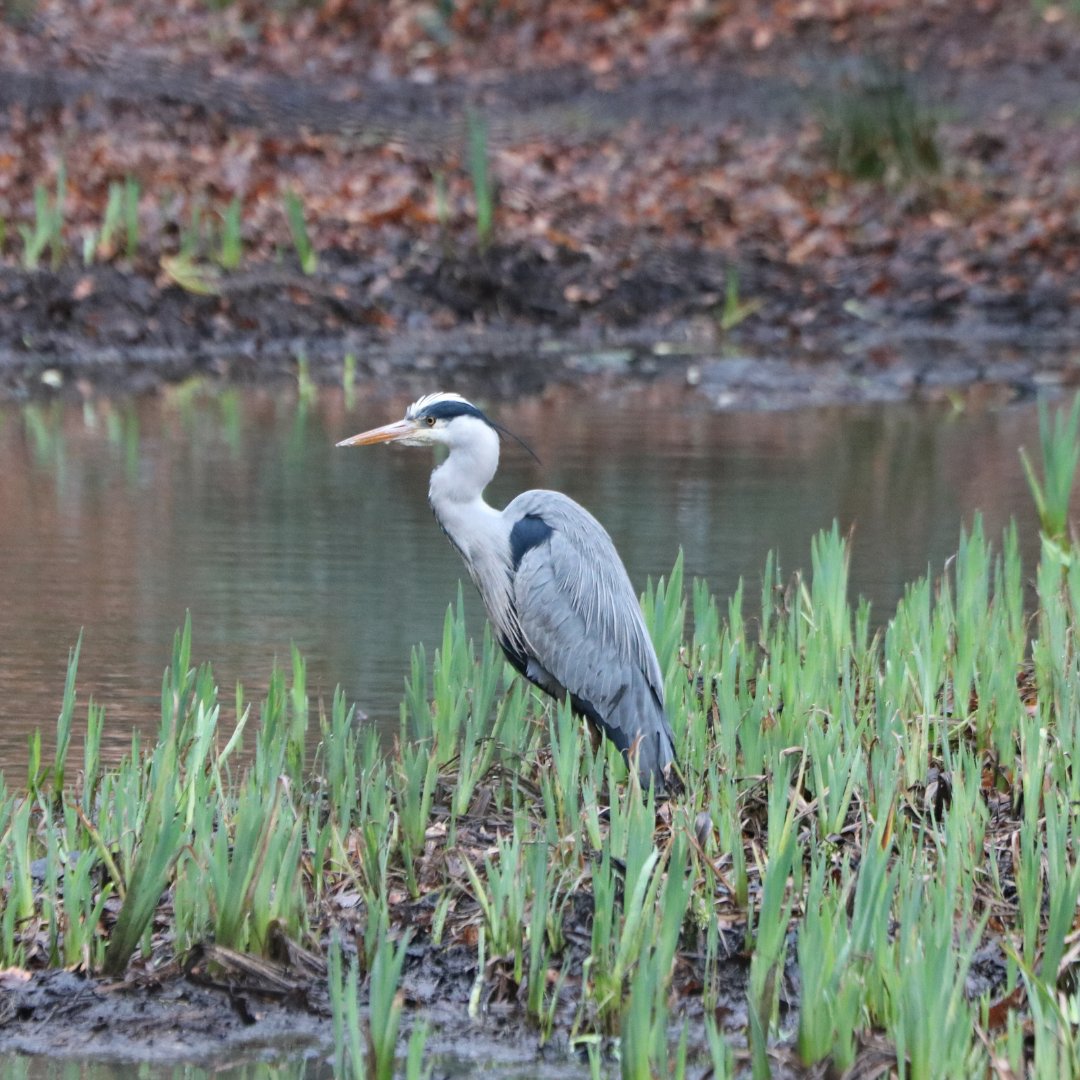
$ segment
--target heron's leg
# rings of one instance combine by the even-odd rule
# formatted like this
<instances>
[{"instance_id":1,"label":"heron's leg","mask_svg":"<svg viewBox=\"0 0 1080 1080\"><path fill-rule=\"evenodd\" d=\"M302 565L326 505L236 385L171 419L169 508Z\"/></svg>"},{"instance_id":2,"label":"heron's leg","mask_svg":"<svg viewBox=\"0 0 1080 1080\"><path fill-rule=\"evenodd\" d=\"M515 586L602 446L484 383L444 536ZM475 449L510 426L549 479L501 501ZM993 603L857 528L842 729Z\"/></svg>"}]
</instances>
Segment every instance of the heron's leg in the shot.
<instances>
[{"instance_id":1,"label":"heron's leg","mask_svg":"<svg viewBox=\"0 0 1080 1080\"><path fill-rule=\"evenodd\" d=\"M585 717L592 750L595 756L598 752L604 737L602 730L591 717Z\"/></svg>"}]
</instances>

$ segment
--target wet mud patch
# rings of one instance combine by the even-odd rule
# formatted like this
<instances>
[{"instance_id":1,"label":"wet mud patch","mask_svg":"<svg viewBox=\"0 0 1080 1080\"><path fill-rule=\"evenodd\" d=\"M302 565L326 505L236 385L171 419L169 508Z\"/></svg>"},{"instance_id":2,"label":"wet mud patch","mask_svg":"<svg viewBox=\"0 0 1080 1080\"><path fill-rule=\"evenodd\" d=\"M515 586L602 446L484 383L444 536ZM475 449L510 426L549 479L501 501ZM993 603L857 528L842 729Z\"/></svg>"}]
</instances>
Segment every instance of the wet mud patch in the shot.
<instances>
[{"instance_id":1,"label":"wet mud patch","mask_svg":"<svg viewBox=\"0 0 1080 1080\"><path fill-rule=\"evenodd\" d=\"M112 983L61 970L39 972L25 980L11 972L0 975L0 1052L100 1060L210 1063L236 1057L295 1055L316 1051L329 1038L329 1016L261 995L205 986L179 973L154 982Z\"/></svg>"},{"instance_id":2,"label":"wet mud patch","mask_svg":"<svg viewBox=\"0 0 1080 1080\"><path fill-rule=\"evenodd\" d=\"M978 318L949 322L862 309L858 320L844 311L844 294L778 264L758 263L732 268L722 256L657 248L646 257L600 275L584 255L497 244L482 253L418 249L395 263L378 256L360 260L342 249L323 252L316 275L285 264L256 266L214 279L211 295L108 263L28 272L0 267L0 400L140 394L193 378L234 383L312 382L340 387L350 378L388 393L429 392L434 382L491 398L517 398L560 386L682 384L718 410L931 400L988 389L1008 400L1080 381L1072 330L1067 326L1037 328L1022 318L993 326ZM721 329L728 272L740 275L754 315L730 330ZM794 337L789 322L811 293L819 298L820 319Z\"/></svg>"},{"instance_id":3,"label":"wet mud patch","mask_svg":"<svg viewBox=\"0 0 1080 1080\"><path fill-rule=\"evenodd\" d=\"M156 921L151 956L134 959L124 979L110 979L71 969L40 969L44 955L34 948L25 968L0 970L0 1053L141 1063L215 1065L227 1061L310 1059L317 1068L328 1067L335 1053L328 956L320 949L308 950L272 924L266 958L206 942L175 955L163 918ZM425 1060L436 1064L436 1075L467 1075L475 1068L495 1067L499 1076L573 1077L589 1075L589 1046L599 1050L607 1071L617 1068L618 1032L591 1033L595 1020L590 961L596 902L591 886L582 882L560 902L561 952L546 965L546 1021L528 1014L528 978L515 978L513 954L498 955L483 947L484 910L462 881L458 883L444 924L438 923L436 892L425 891L414 900L395 883L388 917L398 939L408 938L398 991L403 1013L397 1048L403 1056L415 1024L426 1025ZM732 911L723 919L710 955L703 930L685 932L675 958L668 991L672 1039L688 1026L690 1060L707 1060L704 1015L709 1010L718 1027L737 1047L746 1029L750 959L745 950L746 921ZM344 881L317 909L320 941L340 938L345 963L361 962L371 913ZM448 855L431 839L417 865L420 881L428 881L445 860L459 860L466 849L478 863L482 843L500 832L495 820L475 822L459 834L460 845ZM782 977L781 1007L787 1016L797 1019L798 981L792 941ZM360 980L359 1003L365 1021L373 985L366 977ZM158 913L165 917L174 899L166 893Z\"/></svg>"},{"instance_id":4,"label":"wet mud patch","mask_svg":"<svg viewBox=\"0 0 1080 1080\"><path fill-rule=\"evenodd\" d=\"M426 394L437 384L490 399L510 399L554 391L561 386L590 391L662 385L686 392L715 410L943 400L970 393L1010 401L1080 382L1080 369L1070 335L962 322L951 329L912 321L860 326L856 337L841 333L818 338L812 351L786 337L779 323L763 322L736 337L717 337L709 294L657 272L620 281L597 305L606 307L604 319L583 322L563 294L582 295L590 286L573 267L558 269L525 253L492 253L481 262L435 261L393 281L373 304L374 268L344 267L311 278L279 268L240 276L219 296L199 296L177 287L160 288L109 266L24 277L0 272L0 400L82 399L97 393L120 396L155 392L191 378L230 384L296 385L302 380L337 389L349 382L377 394ZM654 301L670 314L635 325L632 315L649 310ZM389 305L397 314L386 326L383 314Z\"/></svg>"},{"instance_id":5,"label":"wet mud patch","mask_svg":"<svg viewBox=\"0 0 1080 1080\"><path fill-rule=\"evenodd\" d=\"M109 981L66 970L0 972L0 1053L88 1061L218 1066L225 1062L309 1060L309 1075L323 1075L333 1062L333 1031L326 975L206 946L194 949L182 967L174 964L154 976L143 974L125 981ZM543 1077L551 1080L590 1075L586 1049L571 1040L588 943L583 923L575 934L572 923L587 914L587 897L575 896L567 913L566 970L553 1030L544 1036L526 1014L523 995L508 976L507 959L494 956L480 973L475 947L456 943L441 949L424 940L409 946L400 991L405 1010L398 1052L403 1054L413 1025L422 1020L428 1027L426 1058L441 1076L468 1075L476 1068L494 1068L501 1077ZM721 960L710 974L722 991L707 1006L700 995L707 976L701 951L685 950L677 956L671 986L673 1009L669 1034L673 1041L687 1024L689 1060L706 1062L705 1011L735 1047L749 1023L750 960L742 950L744 929L735 927L722 932ZM1006 983L1006 957L997 941L987 941L977 952L967 980L967 995L998 997ZM779 997L780 1026L793 1031L798 1027L801 991L794 935L790 938ZM791 1045L772 1048L773 1076L805 1076ZM868 1036L859 1041L861 1063L895 1064L895 1051ZM614 1069L616 1040L600 1040L607 1069ZM749 1061L749 1050L736 1051L736 1060Z\"/></svg>"},{"instance_id":6,"label":"wet mud patch","mask_svg":"<svg viewBox=\"0 0 1080 1080\"><path fill-rule=\"evenodd\" d=\"M182 970L175 964L155 978L144 975L124 981L103 980L70 970L0 972L0 1053L89 1061L213 1066L229 1061L307 1060L328 1068L333 1056L333 1033L326 979L212 948L196 951ZM457 944L444 949L418 944L410 947L400 989L405 1009L399 1051L403 1052L413 1024L421 1020L428 1025L427 1059L447 1067L445 1075L483 1066L497 1066L500 1075L565 1077L589 1075L585 1048L572 1046L569 1035L580 990L580 971L566 980L554 1030L544 1038L529 1018L498 957L489 961L479 983L484 987L471 1008L469 999L478 984L476 949ZM731 956L723 995L715 1007L715 1019L729 1033L745 1028L748 961ZM700 973L692 955L679 959L672 988L685 1004L684 1017L698 1033L689 1044L696 1055L706 1052L701 1037ZM613 1051L613 1041L604 1047L605 1057Z\"/></svg>"}]
</instances>

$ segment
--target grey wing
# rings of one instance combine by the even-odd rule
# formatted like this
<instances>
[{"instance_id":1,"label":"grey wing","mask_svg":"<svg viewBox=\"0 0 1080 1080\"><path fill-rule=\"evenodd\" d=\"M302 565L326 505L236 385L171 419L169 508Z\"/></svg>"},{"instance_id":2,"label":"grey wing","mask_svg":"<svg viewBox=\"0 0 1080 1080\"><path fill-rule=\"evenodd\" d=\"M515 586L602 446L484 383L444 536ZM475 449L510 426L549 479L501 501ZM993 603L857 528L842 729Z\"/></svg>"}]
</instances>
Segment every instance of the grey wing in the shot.
<instances>
[{"instance_id":1,"label":"grey wing","mask_svg":"<svg viewBox=\"0 0 1080 1080\"><path fill-rule=\"evenodd\" d=\"M610 537L595 518L573 501L556 492L530 491L515 499L503 512L519 526L511 532L512 560L515 566L511 598L528 659L525 675L552 694L568 693L575 710L592 719L625 753L637 746L639 769L644 779L661 773L674 759L673 736L664 708L663 680L656 654L643 620L638 600Z\"/></svg>"}]
</instances>

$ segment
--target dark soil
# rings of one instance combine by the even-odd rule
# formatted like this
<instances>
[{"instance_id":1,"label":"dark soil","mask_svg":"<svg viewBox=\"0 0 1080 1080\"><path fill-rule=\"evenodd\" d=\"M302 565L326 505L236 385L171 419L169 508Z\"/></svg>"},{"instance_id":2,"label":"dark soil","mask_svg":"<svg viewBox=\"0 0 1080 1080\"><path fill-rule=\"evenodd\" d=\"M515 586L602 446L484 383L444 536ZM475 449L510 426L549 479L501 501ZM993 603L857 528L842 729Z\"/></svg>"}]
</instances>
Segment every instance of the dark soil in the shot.
<instances>
[{"instance_id":1,"label":"dark soil","mask_svg":"<svg viewBox=\"0 0 1080 1080\"><path fill-rule=\"evenodd\" d=\"M196 296L177 288L155 290L149 281L110 267L40 274L31 281L13 271L0 276L0 398L141 393L197 376L236 382L295 382L302 362L314 382L341 386L345 356L353 356L357 383L377 384L381 392L428 392L434 382L491 399L536 394L557 383L605 385L658 380L690 384L716 409L771 408L927 400L987 392L1003 402L1028 397L1044 389L1080 385L1080 366L1071 333L1039 333L1008 325L992 329L977 321L944 328L911 321L859 328L848 341L837 327L835 348L825 353L767 343L749 329L721 343L672 326L595 327L560 326L558 318L508 321L498 317L481 326L466 319L443 331L428 327L385 334L365 326L362 311L345 317L341 301L309 279L292 278L285 290L303 302L283 303L281 275L237 283L236 293L222 298ZM493 268L501 252L472 265L441 263L424 285L444 297L468 291L493 312L501 309ZM558 295L558 272L536 273L529 303L538 307L544 293ZM93 298L76 306L69 297L75 278L94 280ZM660 291L653 283L639 283L636 294L644 307ZM520 261L508 254L506 278L513 278ZM409 304L409 283L400 283L402 309ZM506 310L522 301L506 299Z\"/></svg>"},{"instance_id":2,"label":"dark soil","mask_svg":"<svg viewBox=\"0 0 1080 1080\"><path fill-rule=\"evenodd\" d=\"M36 974L29 982L14 985L10 976L0 975L0 1047L6 1052L76 1058L137 1061L218 1063L240 1055L253 1057L265 1050L296 1053L306 1047L322 1051L331 1036L325 1015L257 994L209 988L177 975L149 984L110 984L60 969Z\"/></svg>"},{"instance_id":3,"label":"dark soil","mask_svg":"<svg viewBox=\"0 0 1080 1080\"><path fill-rule=\"evenodd\" d=\"M0 1055L8 1053L94 1060L215 1065L239 1060L306 1057L327 1063L333 1060L333 1036L325 972L302 971L287 964L247 960L207 946L179 965L117 983L66 970L0 973ZM579 976L568 979L555 1031L546 1041L529 1020L500 958L488 962L476 1015L469 1015L469 1002L478 976L476 949L459 945L439 950L419 942L410 948L402 980L405 1038L417 1017L429 1023L428 1060L498 1067L501 1077L517 1066L523 1075L567 1076L588 1074L584 1056L576 1068L575 1053L566 1043ZM732 946L725 995L715 1014L722 1027L735 1031L745 1027L748 964ZM675 984L683 989L701 986L693 957L681 958ZM700 1029L700 999L692 1003Z\"/></svg>"},{"instance_id":4,"label":"dark soil","mask_svg":"<svg viewBox=\"0 0 1080 1080\"><path fill-rule=\"evenodd\" d=\"M334 1048L325 975L261 961L248 964L210 948L178 966L123 982L110 982L63 970L0 973L0 1055L11 1053L96 1060L221 1065L224 1061L306 1057L329 1067ZM567 1044L577 978L569 979L554 1034L545 1041L527 1016L498 957L487 964L478 1014L469 1016L469 1001L477 976L476 950L460 945L441 950L419 943L410 948L402 980L405 1038L417 1017L429 1022L428 1060L470 1068L498 1068L497 1075L565 1077L587 1074L585 1058L575 1068L575 1053ZM713 1015L727 1035L745 1030L749 964L739 953L740 934L730 933L723 995ZM1004 955L995 942L978 951L968 980L971 996L1000 993L1006 978ZM699 990L702 973L692 953L679 958L672 987L676 997ZM780 1003L789 1029L797 1027L799 991L796 966L790 962ZM700 998L689 997L679 1023L687 1019L698 1036L691 1043L692 1056L705 1059ZM795 1057L774 1049L774 1066L778 1077L804 1075ZM863 1063L896 1061L884 1048L866 1044L860 1053Z\"/></svg>"}]
</instances>

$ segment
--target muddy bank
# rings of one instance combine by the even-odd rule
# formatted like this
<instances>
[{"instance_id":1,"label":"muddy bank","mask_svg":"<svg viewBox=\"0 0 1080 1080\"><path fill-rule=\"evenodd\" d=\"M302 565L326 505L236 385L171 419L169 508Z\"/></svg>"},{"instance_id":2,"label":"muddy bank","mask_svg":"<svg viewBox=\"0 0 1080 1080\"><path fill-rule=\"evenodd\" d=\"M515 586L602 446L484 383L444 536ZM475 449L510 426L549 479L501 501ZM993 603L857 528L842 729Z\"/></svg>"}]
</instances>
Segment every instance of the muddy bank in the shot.
<instances>
[{"instance_id":1,"label":"muddy bank","mask_svg":"<svg viewBox=\"0 0 1080 1080\"><path fill-rule=\"evenodd\" d=\"M219 1068L244 1061L309 1061L308 1075L332 1075L333 1033L326 974L206 947L177 963L121 981L101 979L66 970L0 972L0 1053L91 1061L198 1065ZM405 1014L400 1047L403 1051L414 1023L423 1020L429 1028L425 1059L436 1064L436 1075L467 1075L472 1068L496 1068L499 1076L571 1077L589 1075L586 1048L571 1046L567 1034L575 1013L570 991L581 980L580 970L566 982L566 999L556 1011L558 1029L544 1036L525 1013L523 1000L509 979L509 958L492 958L480 973L475 949L459 945L439 949L421 939L410 947L401 985ZM739 955L738 937L732 932L727 961L726 992L717 1006L717 1016L731 1032L745 1026L748 959ZM680 960L675 993L692 992L701 974L692 955ZM790 966L788 1011L796 1008L797 977ZM700 1029L700 1001L684 1017ZM691 1044L695 1056L705 1052L700 1031Z\"/></svg>"},{"instance_id":2,"label":"muddy bank","mask_svg":"<svg viewBox=\"0 0 1080 1080\"><path fill-rule=\"evenodd\" d=\"M1080 331L967 321L952 327L885 316L840 325L812 351L758 320L733 335L720 332L713 315L688 316L626 327L611 321L577 326L557 297L568 287L559 268L502 251L453 272L442 262L427 276L416 269L381 295L381 305L398 311L402 329L382 330L364 298L369 281L364 269L341 256L337 270L312 278L282 269L240 275L221 296L199 296L109 267L54 272L0 274L0 398L11 400L151 392L165 384L200 377L229 382L295 382L301 375L323 385L341 385L349 361L356 381L376 384L386 392L427 391L434 383L502 399L541 392L549 386L673 381L692 385L712 408L784 408L829 404L934 400L953 394L988 393L1006 401L1080 381L1077 346ZM451 294L470 298L443 327L421 317ZM655 283L637 290L645 310L665 291ZM470 306L483 304L488 323L466 319Z\"/></svg>"},{"instance_id":3,"label":"muddy bank","mask_svg":"<svg viewBox=\"0 0 1080 1080\"><path fill-rule=\"evenodd\" d=\"M37 973L25 982L12 971L0 975L0 1052L73 1058L139 1062L220 1064L236 1057L254 1058L268 1052L280 1057L324 1053L331 1034L328 1021L316 1011L238 989L213 989L175 973L129 985L96 980L73 972L60 970Z\"/></svg>"},{"instance_id":4,"label":"muddy bank","mask_svg":"<svg viewBox=\"0 0 1080 1080\"><path fill-rule=\"evenodd\" d=\"M125 982L102 980L65 970L0 973L0 1063L5 1054L167 1066L191 1064L218 1069L245 1061L307 1063L305 1076L333 1076L333 1032L325 977L258 960L218 954L220 962L209 961L213 946L179 965ZM409 949L401 989L406 1012L399 1049L403 1050L415 1022L428 1025L425 1060L434 1065L436 1076L470 1075L482 1067L503 1078L530 1077L556 1080L590 1075L586 1044L576 1045L567 1038L575 1013L569 999L557 1010L559 1028L544 1037L527 1015L516 989L508 985L509 959L492 958L480 974L474 950L460 945L441 950L419 942ZM731 929L721 977L724 988L712 1016L729 1036L746 1028L749 958L740 950L741 930ZM700 958L686 953L677 963L672 993L689 1005L669 1037L676 1042L684 1022L690 1025L689 1057L708 1072L701 999L685 1002L700 987ZM998 944L991 941L977 952L968 981L969 996L994 995L1006 984L1005 956ZM797 963L788 960L781 997L782 1024L790 1030L797 1028L800 991ZM895 1051L867 1035L860 1048L860 1064L867 1069L895 1067ZM770 1055L774 1077L807 1076L791 1045L774 1047ZM603 1044L608 1071L615 1067L612 1042ZM568 981L566 999L581 977L580 971ZM750 1055L745 1049L736 1056L746 1066Z\"/></svg>"}]
</instances>

